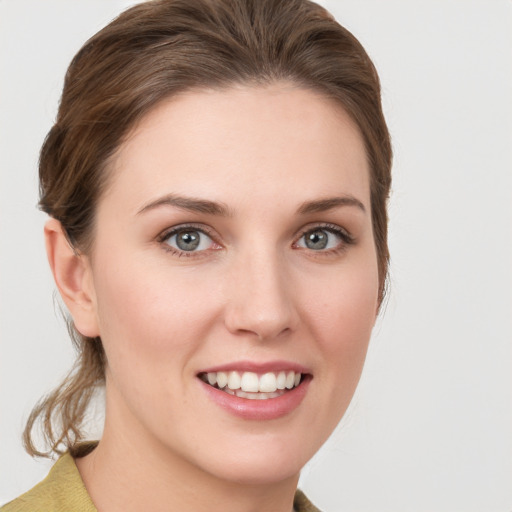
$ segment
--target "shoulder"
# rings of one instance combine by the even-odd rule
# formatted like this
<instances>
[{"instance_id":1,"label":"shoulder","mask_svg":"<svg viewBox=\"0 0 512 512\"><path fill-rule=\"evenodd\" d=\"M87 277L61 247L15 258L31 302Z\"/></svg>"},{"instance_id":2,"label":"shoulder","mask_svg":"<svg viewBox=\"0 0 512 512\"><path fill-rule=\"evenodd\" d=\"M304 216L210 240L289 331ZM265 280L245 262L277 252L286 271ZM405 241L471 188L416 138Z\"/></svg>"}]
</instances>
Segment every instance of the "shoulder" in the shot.
<instances>
[{"instance_id":1,"label":"shoulder","mask_svg":"<svg viewBox=\"0 0 512 512\"><path fill-rule=\"evenodd\" d=\"M66 452L55 464L46 478L30 490L24 494L0 508L1 512L93 512L97 512L85 488L73 458L70 454ZM308 499L301 490L297 490L294 499L294 511L299 512L321 512Z\"/></svg>"},{"instance_id":2,"label":"shoulder","mask_svg":"<svg viewBox=\"0 0 512 512\"><path fill-rule=\"evenodd\" d=\"M295 494L294 503L294 512L322 512L318 508L313 505L301 490L298 489Z\"/></svg>"},{"instance_id":3,"label":"shoulder","mask_svg":"<svg viewBox=\"0 0 512 512\"><path fill-rule=\"evenodd\" d=\"M74 460L70 454L66 452L55 464L46 478L30 490L24 494L0 508L1 512L70 512L97 512L84 486Z\"/></svg>"}]
</instances>

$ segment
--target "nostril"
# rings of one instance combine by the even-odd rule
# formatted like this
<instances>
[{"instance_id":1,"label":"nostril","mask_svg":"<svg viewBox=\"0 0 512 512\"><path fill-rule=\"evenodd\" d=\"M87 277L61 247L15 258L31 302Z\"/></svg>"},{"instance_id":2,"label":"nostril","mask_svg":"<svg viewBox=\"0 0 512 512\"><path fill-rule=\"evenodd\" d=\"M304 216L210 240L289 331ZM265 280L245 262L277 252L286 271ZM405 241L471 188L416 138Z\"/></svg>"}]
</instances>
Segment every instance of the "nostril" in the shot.
<instances>
[{"instance_id":1,"label":"nostril","mask_svg":"<svg viewBox=\"0 0 512 512\"><path fill-rule=\"evenodd\" d=\"M261 315L246 313L239 311L226 318L225 324L228 330L234 334L252 337L261 342L284 337L290 334L295 327L291 324L296 324L288 313L280 315Z\"/></svg>"},{"instance_id":2,"label":"nostril","mask_svg":"<svg viewBox=\"0 0 512 512\"><path fill-rule=\"evenodd\" d=\"M261 341L277 338L295 330L299 320L299 316L296 307L291 278L288 278L287 269L283 267L277 254L246 254L241 265L236 265L231 276L231 282L237 285L226 290L228 300L225 311L225 323L228 330L233 333L245 335L251 335Z\"/></svg>"}]
</instances>

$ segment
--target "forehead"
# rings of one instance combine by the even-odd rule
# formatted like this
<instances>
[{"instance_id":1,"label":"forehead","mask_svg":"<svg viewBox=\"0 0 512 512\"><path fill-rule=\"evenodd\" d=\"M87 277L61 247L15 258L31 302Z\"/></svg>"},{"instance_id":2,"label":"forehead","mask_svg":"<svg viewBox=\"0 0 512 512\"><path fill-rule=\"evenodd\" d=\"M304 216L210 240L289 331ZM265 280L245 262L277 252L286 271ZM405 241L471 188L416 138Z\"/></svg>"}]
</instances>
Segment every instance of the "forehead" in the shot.
<instances>
[{"instance_id":1,"label":"forehead","mask_svg":"<svg viewBox=\"0 0 512 512\"><path fill-rule=\"evenodd\" d=\"M337 192L357 194L367 204L369 193L369 170L363 141L357 126L338 103L315 92L284 83L262 87L241 86L228 89L189 91L162 102L141 120L121 146L112 164L110 186L104 197L124 194L134 205L162 193L184 193L224 201L227 195L257 197L263 201L285 198L307 200L309 195L332 195Z\"/></svg>"}]
</instances>

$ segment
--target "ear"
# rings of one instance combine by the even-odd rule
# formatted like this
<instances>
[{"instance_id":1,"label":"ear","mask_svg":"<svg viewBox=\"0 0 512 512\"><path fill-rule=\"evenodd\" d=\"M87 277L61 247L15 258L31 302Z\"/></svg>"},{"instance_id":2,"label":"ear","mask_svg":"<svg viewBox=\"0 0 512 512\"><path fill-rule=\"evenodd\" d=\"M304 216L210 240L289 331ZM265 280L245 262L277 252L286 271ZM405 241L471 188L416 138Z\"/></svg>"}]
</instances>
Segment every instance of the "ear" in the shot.
<instances>
[{"instance_id":1,"label":"ear","mask_svg":"<svg viewBox=\"0 0 512 512\"><path fill-rule=\"evenodd\" d=\"M47 255L56 285L73 319L75 327L82 335L90 337L98 337L99 333L93 276L89 259L84 255L76 252L70 245L60 222L52 218L45 225L44 232Z\"/></svg>"}]
</instances>

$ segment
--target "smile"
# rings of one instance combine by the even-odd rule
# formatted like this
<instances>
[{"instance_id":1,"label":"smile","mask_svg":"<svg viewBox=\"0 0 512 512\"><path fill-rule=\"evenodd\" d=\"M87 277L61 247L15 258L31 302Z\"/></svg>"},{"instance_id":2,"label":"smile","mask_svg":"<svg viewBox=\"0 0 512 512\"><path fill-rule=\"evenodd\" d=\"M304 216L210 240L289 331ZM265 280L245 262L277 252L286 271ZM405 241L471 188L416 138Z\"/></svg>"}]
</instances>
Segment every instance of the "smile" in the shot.
<instances>
[{"instance_id":1,"label":"smile","mask_svg":"<svg viewBox=\"0 0 512 512\"><path fill-rule=\"evenodd\" d=\"M268 372L261 374L248 371L225 371L201 373L199 376L204 382L215 388L237 397L253 400L266 400L280 397L300 384L302 377L301 373L293 371Z\"/></svg>"}]
</instances>

